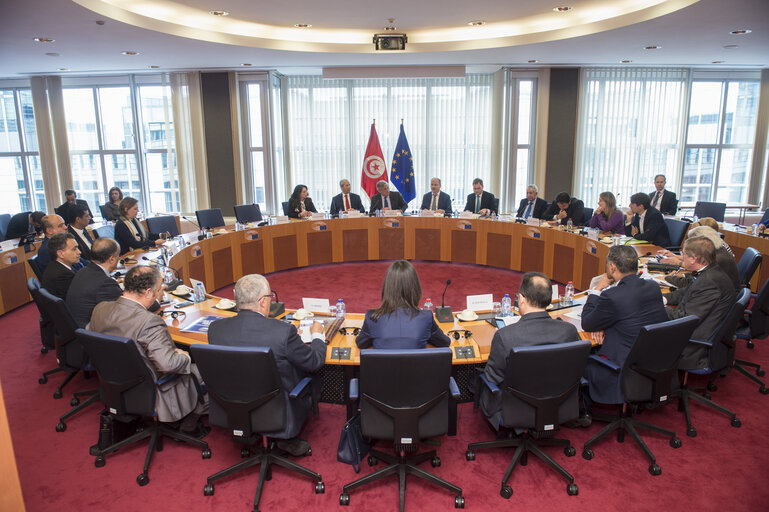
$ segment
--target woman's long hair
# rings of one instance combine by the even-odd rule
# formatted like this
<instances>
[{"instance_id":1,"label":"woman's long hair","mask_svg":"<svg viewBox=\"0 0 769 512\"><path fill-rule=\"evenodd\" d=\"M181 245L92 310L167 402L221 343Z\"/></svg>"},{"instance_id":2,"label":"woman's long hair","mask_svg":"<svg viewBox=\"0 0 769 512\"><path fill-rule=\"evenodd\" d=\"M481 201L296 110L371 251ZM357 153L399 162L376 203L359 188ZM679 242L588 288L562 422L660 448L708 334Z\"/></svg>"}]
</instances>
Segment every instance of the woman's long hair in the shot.
<instances>
[{"instance_id":1,"label":"woman's long hair","mask_svg":"<svg viewBox=\"0 0 769 512\"><path fill-rule=\"evenodd\" d=\"M290 200L298 203L301 199L300 197L302 190L308 188L304 185L300 184L294 188L293 192L290 197Z\"/></svg>"},{"instance_id":2,"label":"woman's long hair","mask_svg":"<svg viewBox=\"0 0 769 512\"><path fill-rule=\"evenodd\" d=\"M599 198L605 202L606 206L602 213L606 220L608 221L616 210L616 201L615 197L612 192L606 191L599 194Z\"/></svg>"},{"instance_id":3,"label":"woman's long hair","mask_svg":"<svg viewBox=\"0 0 769 512\"><path fill-rule=\"evenodd\" d=\"M410 311L412 318L418 314L420 310L418 303L421 297L421 285L416 271L412 264L405 260L399 260L392 263L386 272L382 288L380 307L373 311L371 315L372 320L376 321L379 317L390 314L400 309L406 309Z\"/></svg>"}]
</instances>

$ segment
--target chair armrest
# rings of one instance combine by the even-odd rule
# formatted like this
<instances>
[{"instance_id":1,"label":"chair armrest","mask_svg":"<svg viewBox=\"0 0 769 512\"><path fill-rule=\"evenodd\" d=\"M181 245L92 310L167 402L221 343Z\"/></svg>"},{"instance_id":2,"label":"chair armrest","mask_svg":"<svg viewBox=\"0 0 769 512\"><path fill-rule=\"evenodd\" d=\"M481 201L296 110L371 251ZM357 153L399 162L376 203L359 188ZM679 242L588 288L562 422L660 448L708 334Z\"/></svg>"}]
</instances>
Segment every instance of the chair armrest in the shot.
<instances>
[{"instance_id":1,"label":"chair armrest","mask_svg":"<svg viewBox=\"0 0 769 512\"><path fill-rule=\"evenodd\" d=\"M289 396L292 400L298 398L301 393L305 390L312 380L310 377L306 377L301 379L299 383L290 391Z\"/></svg>"},{"instance_id":2,"label":"chair armrest","mask_svg":"<svg viewBox=\"0 0 769 512\"><path fill-rule=\"evenodd\" d=\"M457 384L454 378L450 376L449 387L450 391L453 398L457 400L459 400L461 396L461 394Z\"/></svg>"},{"instance_id":3,"label":"chair armrest","mask_svg":"<svg viewBox=\"0 0 769 512\"><path fill-rule=\"evenodd\" d=\"M689 342L695 344L704 346L709 348L713 346L713 342L706 340L702 340L691 338L690 338Z\"/></svg>"},{"instance_id":4,"label":"chair armrest","mask_svg":"<svg viewBox=\"0 0 769 512\"><path fill-rule=\"evenodd\" d=\"M161 386L178 378L179 378L180 374L166 374L157 380L155 383L157 386Z\"/></svg>"},{"instance_id":5,"label":"chair armrest","mask_svg":"<svg viewBox=\"0 0 769 512\"><path fill-rule=\"evenodd\" d=\"M498 386L494 383L489 380L484 373L480 373L479 376L480 381L489 389L492 394L497 394L500 390Z\"/></svg>"},{"instance_id":6,"label":"chair armrest","mask_svg":"<svg viewBox=\"0 0 769 512\"><path fill-rule=\"evenodd\" d=\"M600 365L616 372L620 372L622 366L610 360L601 357L595 354L591 354L589 357L589 361L592 361Z\"/></svg>"},{"instance_id":7,"label":"chair armrest","mask_svg":"<svg viewBox=\"0 0 769 512\"><path fill-rule=\"evenodd\" d=\"M350 379L349 388L349 398L352 400L357 400L359 397L359 382L357 378Z\"/></svg>"}]
</instances>

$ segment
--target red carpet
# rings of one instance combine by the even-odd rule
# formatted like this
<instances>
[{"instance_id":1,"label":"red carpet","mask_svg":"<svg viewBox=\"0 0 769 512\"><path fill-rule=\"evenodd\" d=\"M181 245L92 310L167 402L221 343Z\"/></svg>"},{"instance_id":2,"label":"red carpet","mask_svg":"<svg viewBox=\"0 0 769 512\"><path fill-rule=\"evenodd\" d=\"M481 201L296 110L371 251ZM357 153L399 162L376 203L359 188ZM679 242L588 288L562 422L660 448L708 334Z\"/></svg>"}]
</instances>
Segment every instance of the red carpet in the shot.
<instances>
[{"instance_id":1,"label":"red carpet","mask_svg":"<svg viewBox=\"0 0 769 512\"><path fill-rule=\"evenodd\" d=\"M575 476L580 496L567 497L565 481L531 456L527 467L517 468L509 482L515 492L509 502L498 496L500 479L513 453L494 450L477 453L476 462L464 461L467 443L493 437L479 413L466 403L459 407L458 436L443 438L439 453L443 464L433 472L463 487L467 510L673 510L767 510L769 444L765 439L769 414L769 396L760 395L753 384L733 371L727 378L718 380L719 390L713 394L714 399L737 412L744 426L732 429L727 418L694 404L693 414L699 437L686 438L684 421L673 406L643 413L643 419L679 431L684 447L673 451L665 437L645 436L663 471L655 478L648 474L646 458L633 442L617 443L614 437L595 445L595 458L588 462L580 457L582 445L602 424L579 430L564 429L560 434L571 439L579 455L567 459L560 450L550 452ZM217 484L214 497L203 497L205 477L239 460L239 449L222 429L215 428L207 438L214 457L202 461L199 450L168 440L152 462L149 485L140 488L135 482L148 445L140 444L107 457L106 467L96 469L87 448L97 439L99 409L96 405L70 420L64 434L53 431L59 415L68 410L71 392L95 386L95 380L78 377L65 388L65 398L56 401L51 396L62 377L54 375L45 386L36 382L41 372L55 365L53 353L40 354L36 307L30 304L0 318L0 328L4 334L4 356L0 361L0 372L27 511L75 510L88 511L251 511L258 471L241 474ZM342 485L358 477L349 466L336 462L336 447L345 412L342 406L321 404L321 415L308 421L302 435L312 443L313 456L298 461L323 474L327 493L315 496L312 482L276 467L263 495L260 510L346 510L337 504ZM332 265L272 274L269 279L289 308L298 306L302 294L346 300L349 310L357 312L376 305L386 263L366 263L337 266ZM463 308L465 293L513 293L517 288L519 274L480 267L416 262L425 292L438 302L445 278L453 279L446 300L455 309ZM397 510L397 486L394 478L351 493L350 511ZM453 495L409 478L406 498L408 510L453 510ZM769 342L758 341L752 352L740 344L737 355L769 366ZM361 475L373 470L364 464Z\"/></svg>"}]
</instances>

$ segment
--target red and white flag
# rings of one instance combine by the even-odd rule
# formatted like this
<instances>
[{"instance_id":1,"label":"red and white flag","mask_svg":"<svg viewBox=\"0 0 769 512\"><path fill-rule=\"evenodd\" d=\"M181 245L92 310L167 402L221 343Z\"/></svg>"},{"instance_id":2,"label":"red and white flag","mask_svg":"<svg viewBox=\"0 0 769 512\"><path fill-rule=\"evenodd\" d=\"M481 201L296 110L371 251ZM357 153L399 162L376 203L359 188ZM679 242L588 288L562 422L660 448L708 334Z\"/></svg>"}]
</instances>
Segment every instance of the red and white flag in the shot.
<instances>
[{"instance_id":1,"label":"red and white flag","mask_svg":"<svg viewBox=\"0 0 769 512\"><path fill-rule=\"evenodd\" d=\"M380 180L388 181L387 169L375 127L372 122L370 136L366 150L362 170L361 183L361 187L370 198L377 193L376 184Z\"/></svg>"}]
</instances>

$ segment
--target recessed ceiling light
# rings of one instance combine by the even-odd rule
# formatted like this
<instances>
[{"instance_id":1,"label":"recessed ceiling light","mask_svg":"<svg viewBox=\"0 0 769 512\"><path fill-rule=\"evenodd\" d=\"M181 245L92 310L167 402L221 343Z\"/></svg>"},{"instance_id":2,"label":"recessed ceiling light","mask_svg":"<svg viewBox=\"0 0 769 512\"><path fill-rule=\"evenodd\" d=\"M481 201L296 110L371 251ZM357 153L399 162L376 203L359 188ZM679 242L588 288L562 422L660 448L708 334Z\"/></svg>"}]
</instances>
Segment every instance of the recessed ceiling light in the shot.
<instances>
[{"instance_id":1,"label":"recessed ceiling light","mask_svg":"<svg viewBox=\"0 0 769 512\"><path fill-rule=\"evenodd\" d=\"M559 7L554 7L552 10L556 12L567 12L572 10L572 7L568 6L557 6Z\"/></svg>"},{"instance_id":2,"label":"recessed ceiling light","mask_svg":"<svg viewBox=\"0 0 769 512\"><path fill-rule=\"evenodd\" d=\"M735 44L731 44L727 45L724 45L723 48L728 50L735 49L739 48L739 45Z\"/></svg>"},{"instance_id":3,"label":"recessed ceiling light","mask_svg":"<svg viewBox=\"0 0 769 512\"><path fill-rule=\"evenodd\" d=\"M715 60L717 61L712 61L712 64L722 64L726 62L722 60Z\"/></svg>"},{"instance_id":4,"label":"recessed ceiling light","mask_svg":"<svg viewBox=\"0 0 769 512\"><path fill-rule=\"evenodd\" d=\"M154 65L150 65L149 68L152 69L157 69L161 66Z\"/></svg>"},{"instance_id":5,"label":"recessed ceiling light","mask_svg":"<svg viewBox=\"0 0 769 512\"><path fill-rule=\"evenodd\" d=\"M229 16L230 13L226 11L222 10L211 10L213 11L209 11L211 15L216 16L222 17Z\"/></svg>"},{"instance_id":6,"label":"recessed ceiling light","mask_svg":"<svg viewBox=\"0 0 769 512\"><path fill-rule=\"evenodd\" d=\"M533 60L529 60L526 62L531 63L536 63L539 61L535 59L531 59Z\"/></svg>"},{"instance_id":7,"label":"recessed ceiling light","mask_svg":"<svg viewBox=\"0 0 769 512\"><path fill-rule=\"evenodd\" d=\"M139 54L139 52L133 51L123 51L121 52L123 55L130 56L134 56Z\"/></svg>"},{"instance_id":8,"label":"recessed ceiling light","mask_svg":"<svg viewBox=\"0 0 769 512\"><path fill-rule=\"evenodd\" d=\"M45 53L46 56L53 57L57 57L61 55L58 53L52 52L48 52L50 53Z\"/></svg>"},{"instance_id":9,"label":"recessed ceiling light","mask_svg":"<svg viewBox=\"0 0 769 512\"><path fill-rule=\"evenodd\" d=\"M300 23L293 25L297 28L310 28L313 26L310 24L303 23Z\"/></svg>"},{"instance_id":10,"label":"recessed ceiling light","mask_svg":"<svg viewBox=\"0 0 769 512\"><path fill-rule=\"evenodd\" d=\"M65 67L60 67L62 68L57 68L57 71L65 72L70 71L70 69Z\"/></svg>"},{"instance_id":11,"label":"recessed ceiling light","mask_svg":"<svg viewBox=\"0 0 769 512\"><path fill-rule=\"evenodd\" d=\"M241 66L245 67L249 67L253 65L250 63L241 63Z\"/></svg>"},{"instance_id":12,"label":"recessed ceiling light","mask_svg":"<svg viewBox=\"0 0 769 512\"><path fill-rule=\"evenodd\" d=\"M471 26L482 26L486 24L486 22L482 20L474 20L476 21L472 21L468 22L468 25Z\"/></svg>"},{"instance_id":13,"label":"recessed ceiling light","mask_svg":"<svg viewBox=\"0 0 769 512\"><path fill-rule=\"evenodd\" d=\"M661 46L657 45L651 45L643 47L646 50L657 50L662 48Z\"/></svg>"},{"instance_id":14,"label":"recessed ceiling light","mask_svg":"<svg viewBox=\"0 0 769 512\"><path fill-rule=\"evenodd\" d=\"M34 41L44 43L51 43L55 41L54 39L45 37L36 37L35 36Z\"/></svg>"},{"instance_id":15,"label":"recessed ceiling light","mask_svg":"<svg viewBox=\"0 0 769 512\"><path fill-rule=\"evenodd\" d=\"M622 60L619 62L624 64L628 63L632 63L632 60Z\"/></svg>"},{"instance_id":16,"label":"recessed ceiling light","mask_svg":"<svg viewBox=\"0 0 769 512\"><path fill-rule=\"evenodd\" d=\"M753 31L750 29L737 29L739 30L734 30L730 32L730 34L735 35L743 35L751 33Z\"/></svg>"}]
</instances>

